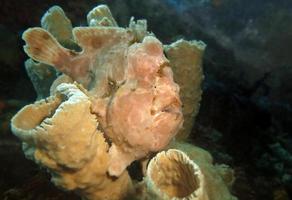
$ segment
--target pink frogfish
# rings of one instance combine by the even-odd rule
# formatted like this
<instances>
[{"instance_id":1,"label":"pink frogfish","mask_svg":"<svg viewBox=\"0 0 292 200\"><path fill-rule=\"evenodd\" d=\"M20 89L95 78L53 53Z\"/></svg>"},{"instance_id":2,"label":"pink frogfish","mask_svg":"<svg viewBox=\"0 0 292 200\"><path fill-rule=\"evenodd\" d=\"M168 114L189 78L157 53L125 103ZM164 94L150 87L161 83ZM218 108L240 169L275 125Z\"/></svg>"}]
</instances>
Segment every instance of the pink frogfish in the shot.
<instances>
[{"instance_id":1,"label":"pink frogfish","mask_svg":"<svg viewBox=\"0 0 292 200\"><path fill-rule=\"evenodd\" d=\"M68 80L82 85L91 102L91 113L95 114L99 124L97 129L101 130L110 146L109 150L110 162L108 170L110 175L119 176L133 161L146 158L155 152L163 150L175 136L183 124L182 104L179 95L179 86L173 81L173 73L168 60L163 53L163 46L159 40L148 32L142 37L137 37L137 30L130 28L122 28L115 26L98 26L73 28L73 42L80 46L82 51L77 51L63 47L52 34L42 28L31 28L24 32L23 37L26 43L24 49L28 56L37 61L54 67L63 74L57 79L53 85Z\"/></svg>"}]
</instances>

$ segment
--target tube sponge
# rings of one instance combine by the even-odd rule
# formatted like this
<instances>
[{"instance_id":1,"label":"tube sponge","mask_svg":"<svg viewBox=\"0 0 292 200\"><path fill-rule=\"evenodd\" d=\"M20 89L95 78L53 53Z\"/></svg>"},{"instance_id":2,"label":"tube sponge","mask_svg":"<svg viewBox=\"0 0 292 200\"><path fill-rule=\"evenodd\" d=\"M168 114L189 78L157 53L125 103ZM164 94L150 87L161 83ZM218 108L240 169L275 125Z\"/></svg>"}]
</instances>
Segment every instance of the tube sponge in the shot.
<instances>
[{"instance_id":1,"label":"tube sponge","mask_svg":"<svg viewBox=\"0 0 292 200\"><path fill-rule=\"evenodd\" d=\"M170 65L174 73L174 80L179 84L180 88L180 95L183 105L182 111L184 116L184 124L180 132L176 135L177 140L183 140L187 139L191 132L194 124L195 118L199 110L201 98L202 91L201 87L202 83L204 77L202 67L202 59L206 46L206 44L201 41L193 41L179 40L169 45L165 45L164 48L166 56L170 60Z\"/></svg>"},{"instance_id":2,"label":"tube sponge","mask_svg":"<svg viewBox=\"0 0 292 200\"><path fill-rule=\"evenodd\" d=\"M237 198L231 195L226 184L225 184L215 166L207 160L202 159L206 155L203 150L194 146L192 149L193 154L196 150L197 157L201 158L200 160L192 159L182 151L175 149L171 149L159 153L149 162L147 172L146 182L147 192L147 199L159 199L168 200L172 199L179 200L236 200ZM205 155L199 155L202 153Z\"/></svg>"},{"instance_id":3,"label":"tube sponge","mask_svg":"<svg viewBox=\"0 0 292 200\"><path fill-rule=\"evenodd\" d=\"M188 156L181 151L173 149L169 149L171 150L159 152L150 162L148 166L146 183L149 191L155 193L159 199L169 200L167 199L203 200L208 199L206 194L204 184L205 186L205 180L200 168L198 165L188 158Z\"/></svg>"}]
</instances>

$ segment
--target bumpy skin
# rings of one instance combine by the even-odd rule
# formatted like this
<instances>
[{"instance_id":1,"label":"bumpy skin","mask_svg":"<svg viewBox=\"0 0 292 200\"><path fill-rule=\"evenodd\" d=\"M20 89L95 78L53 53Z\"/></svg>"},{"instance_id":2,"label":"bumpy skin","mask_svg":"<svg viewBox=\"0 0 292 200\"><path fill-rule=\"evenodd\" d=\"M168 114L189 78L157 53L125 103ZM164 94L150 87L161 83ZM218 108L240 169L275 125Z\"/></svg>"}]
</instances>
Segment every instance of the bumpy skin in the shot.
<instances>
[{"instance_id":1,"label":"bumpy skin","mask_svg":"<svg viewBox=\"0 0 292 200\"><path fill-rule=\"evenodd\" d=\"M115 163L110 167L109 172L114 175L117 175L123 171L123 167L128 165L134 160L142 158L149 154L149 152L155 152L161 150L166 146L176 133L182 122L182 114L180 108L181 104L178 94L179 90L178 86L173 82L171 69L169 68L167 59L164 57L161 43L154 37L149 36L144 38L142 44L134 44L129 48L128 59L128 64L126 72L127 80L117 91L110 102L108 109L108 116L107 121L110 128L107 135L111 138L115 146L115 151L111 151L112 159Z\"/></svg>"}]
</instances>

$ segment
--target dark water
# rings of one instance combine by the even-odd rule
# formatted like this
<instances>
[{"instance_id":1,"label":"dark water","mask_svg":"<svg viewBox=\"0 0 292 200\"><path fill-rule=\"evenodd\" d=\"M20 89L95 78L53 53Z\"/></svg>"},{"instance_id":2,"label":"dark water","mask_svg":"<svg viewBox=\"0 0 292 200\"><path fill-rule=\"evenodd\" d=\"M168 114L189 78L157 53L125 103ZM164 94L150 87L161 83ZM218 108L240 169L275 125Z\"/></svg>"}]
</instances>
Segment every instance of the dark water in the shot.
<instances>
[{"instance_id":1,"label":"dark water","mask_svg":"<svg viewBox=\"0 0 292 200\"><path fill-rule=\"evenodd\" d=\"M236 0L145 0L137 1L133 0L85 1L62 1L2 0L0 4L0 162L0 199L79 199L75 195L63 192L55 188L49 181L49 176L46 172L24 157L19 140L11 134L9 123L12 116L23 106L36 99L36 93L25 71L24 62L27 58L22 49L24 43L21 39L22 32L28 28L40 26L40 19L47 9L54 5L60 5L71 20L74 26L86 25L86 13L99 3L107 3L120 26L126 26L131 16L138 19L143 18L148 19L148 30L152 31L163 43L167 44L181 38L203 40L207 45L203 63L205 77L200 111L191 138L191 142L208 150L214 157L216 162L228 164L234 168L237 178L232 191L239 199L246 200L281 200L292 199L292 82L292 1L286 0L256 0L252 1Z\"/></svg>"}]
</instances>

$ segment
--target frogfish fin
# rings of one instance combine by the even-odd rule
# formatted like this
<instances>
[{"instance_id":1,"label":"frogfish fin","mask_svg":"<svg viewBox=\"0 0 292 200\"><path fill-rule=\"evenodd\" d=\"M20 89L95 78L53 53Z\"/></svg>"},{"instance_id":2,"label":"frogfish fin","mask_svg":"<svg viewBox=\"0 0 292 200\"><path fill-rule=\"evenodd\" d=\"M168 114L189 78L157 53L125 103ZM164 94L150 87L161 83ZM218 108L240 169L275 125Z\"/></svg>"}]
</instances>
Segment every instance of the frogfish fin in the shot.
<instances>
[{"instance_id":1,"label":"frogfish fin","mask_svg":"<svg viewBox=\"0 0 292 200\"><path fill-rule=\"evenodd\" d=\"M35 60L55 67L61 71L64 71L64 69L70 60L74 54L78 54L72 51L61 46L57 40L53 37L54 36L44 29L37 27L35 28L31 28L27 30L23 33L22 38L26 43L24 47L24 51L26 52L28 56Z\"/></svg>"}]
</instances>

